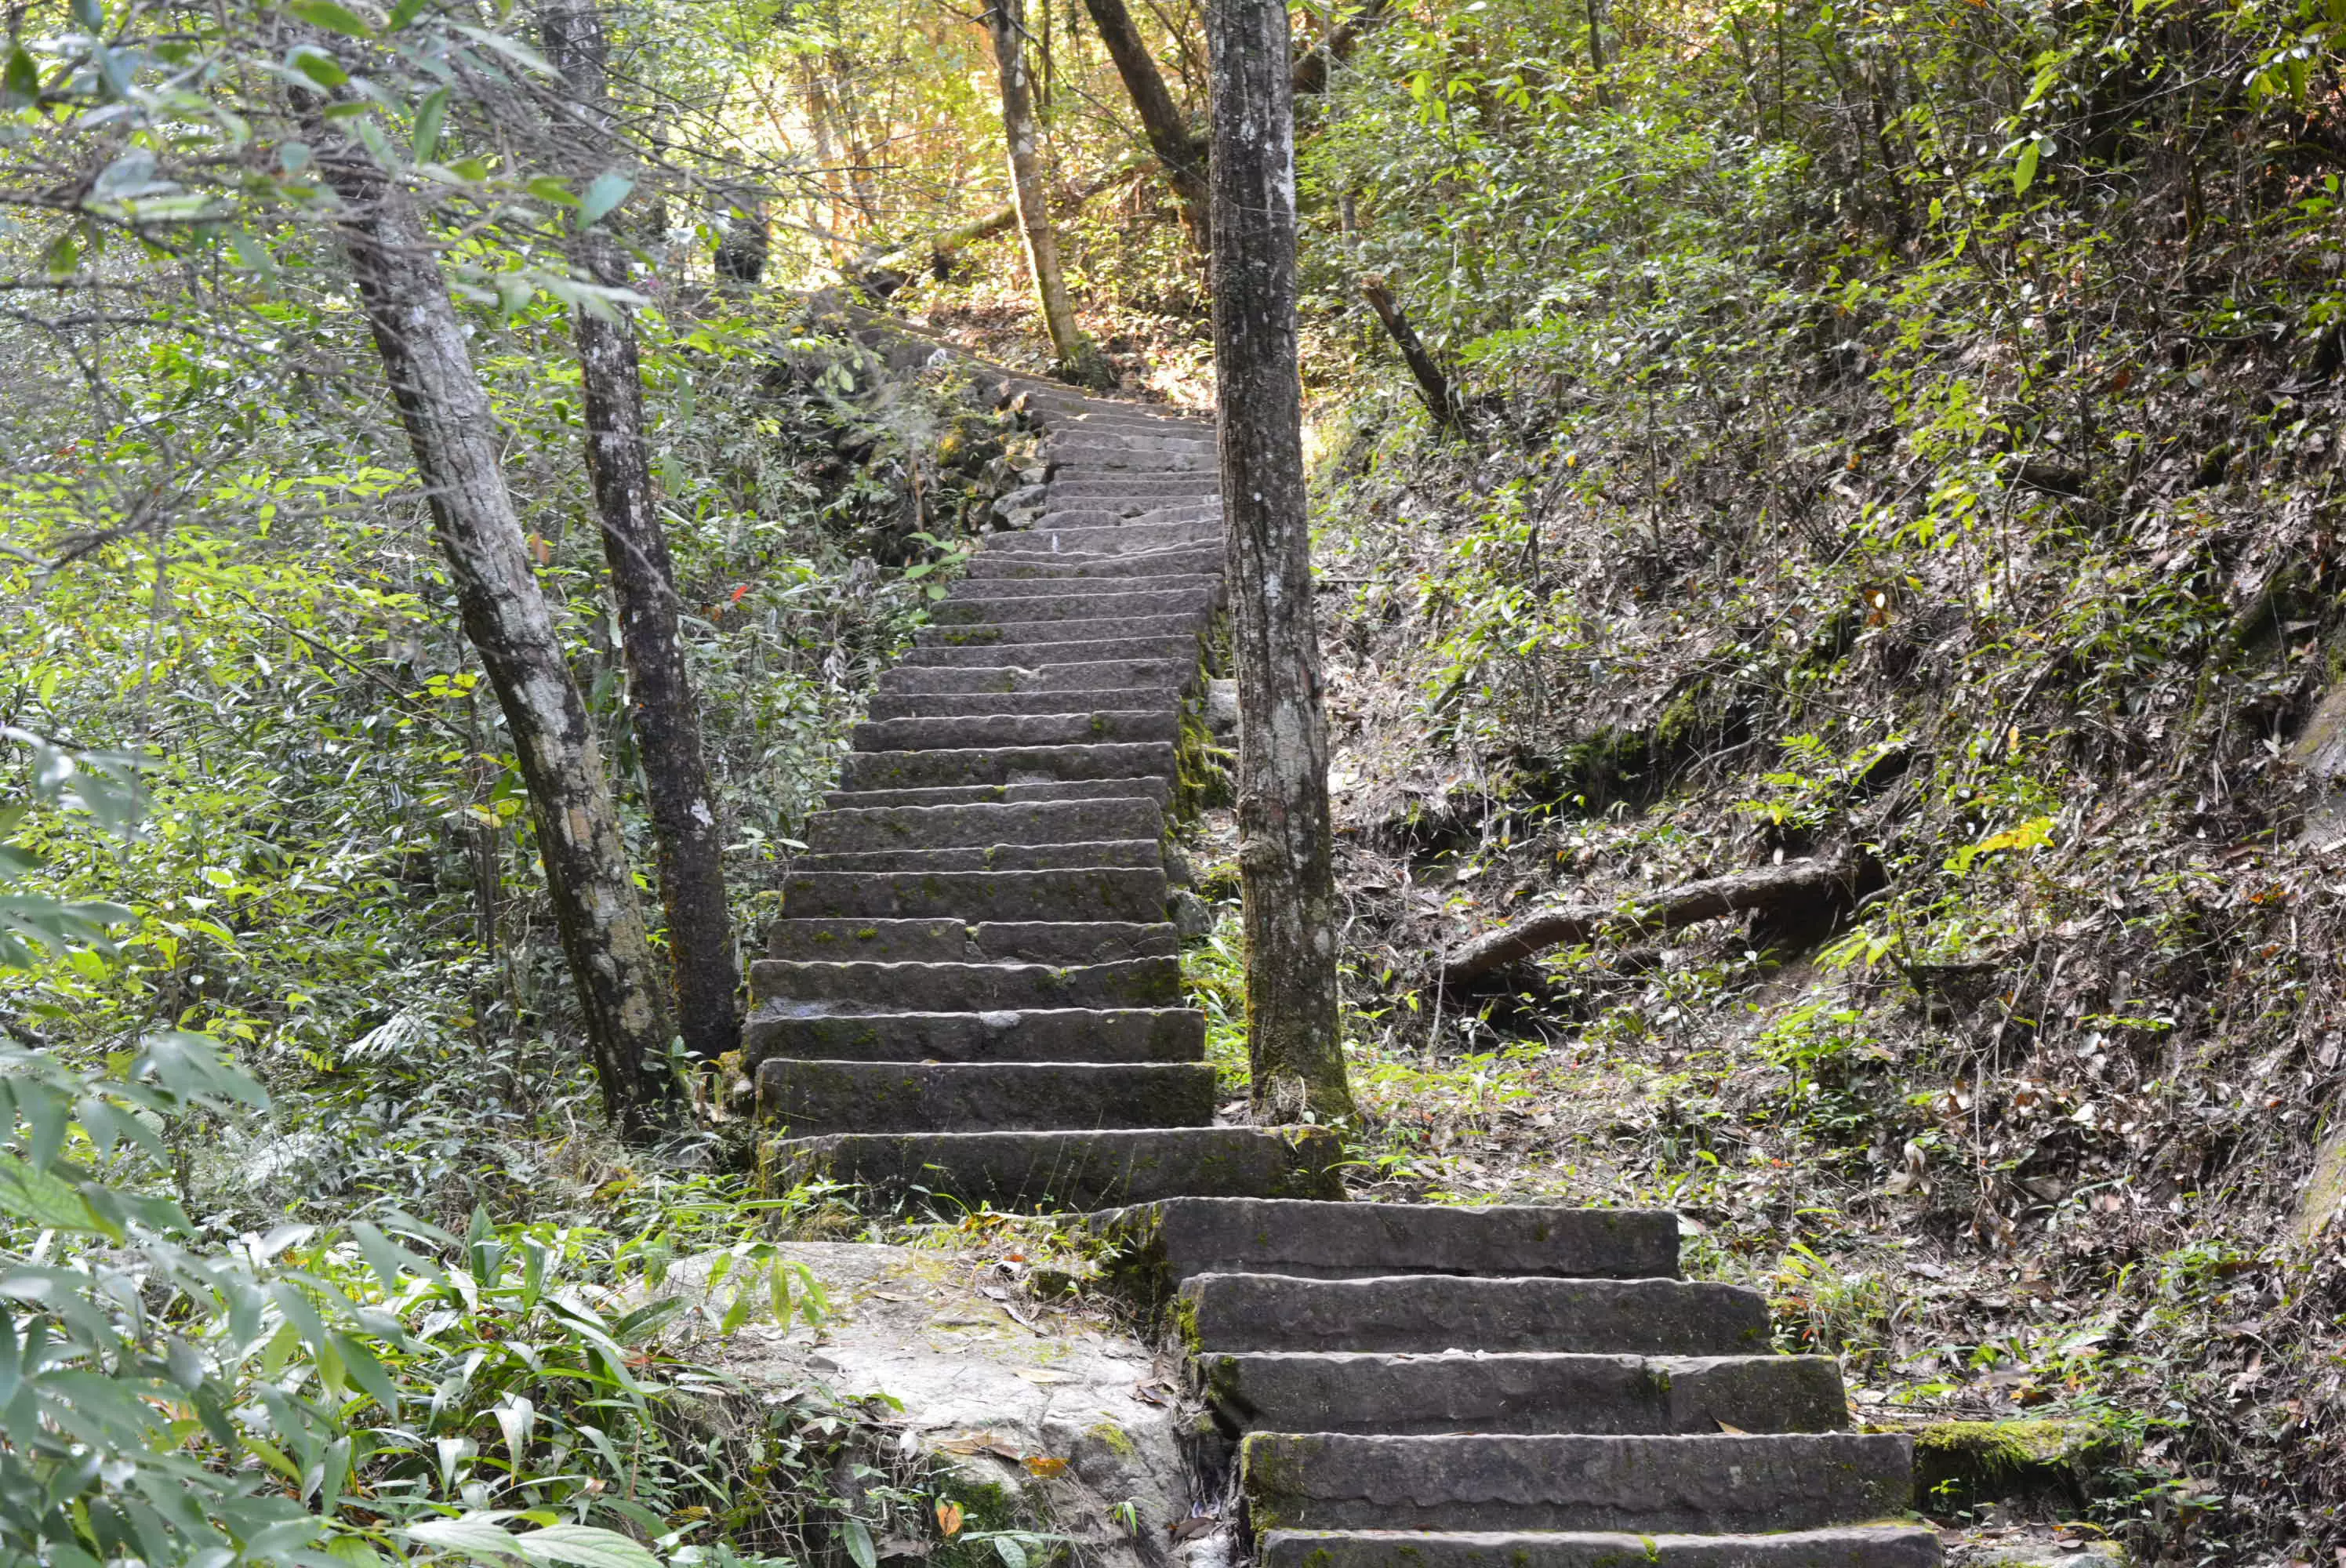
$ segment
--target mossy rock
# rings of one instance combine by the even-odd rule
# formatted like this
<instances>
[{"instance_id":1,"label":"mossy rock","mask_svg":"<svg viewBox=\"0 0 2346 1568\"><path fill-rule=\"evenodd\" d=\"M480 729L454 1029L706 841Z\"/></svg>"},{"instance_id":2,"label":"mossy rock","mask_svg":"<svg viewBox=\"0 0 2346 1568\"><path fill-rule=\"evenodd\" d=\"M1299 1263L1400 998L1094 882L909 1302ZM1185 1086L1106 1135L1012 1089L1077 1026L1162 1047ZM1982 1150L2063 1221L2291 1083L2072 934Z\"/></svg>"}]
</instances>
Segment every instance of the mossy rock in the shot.
<instances>
[{"instance_id":1,"label":"mossy rock","mask_svg":"<svg viewBox=\"0 0 2346 1568\"><path fill-rule=\"evenodd\" d=\"M2070 1512L2085 1507L2090 1474L2117 1460L2116 1445L2106 1433L2084 1423L2055 1419L2004 1420L1953 1420L1933 1423L1914 1431L1913 1470L1916 1507L1924 1513L1943 1517L1998 1503L2025 1512Z\"/></svg>"}]
</instances>

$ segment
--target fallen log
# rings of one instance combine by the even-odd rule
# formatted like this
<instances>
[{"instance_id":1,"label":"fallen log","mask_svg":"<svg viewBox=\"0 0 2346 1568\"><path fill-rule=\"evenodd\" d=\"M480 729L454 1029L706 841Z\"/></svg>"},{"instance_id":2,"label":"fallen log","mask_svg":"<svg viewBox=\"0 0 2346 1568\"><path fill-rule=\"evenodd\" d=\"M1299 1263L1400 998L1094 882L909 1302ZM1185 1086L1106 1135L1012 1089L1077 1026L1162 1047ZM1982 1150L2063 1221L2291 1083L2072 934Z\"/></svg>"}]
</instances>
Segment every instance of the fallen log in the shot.
<instances>
[{"instance_id":1,"label":"fallen log","mask_svg":"<svg viewBox=\"0 0 2346 1568\"><path fill-rule=\"evenodd\" d=\"M1660 933L1706 921L1752 911L1773 911L1832 896L1837 891L1853 900L1860 867L1855 856L1836 856L1790 861L1687 883L1635 905L1553 911L1477 938L1444 961L1438 975L1444 988L1462 985L1557 945Z\"/></svg>"}]
</instances>

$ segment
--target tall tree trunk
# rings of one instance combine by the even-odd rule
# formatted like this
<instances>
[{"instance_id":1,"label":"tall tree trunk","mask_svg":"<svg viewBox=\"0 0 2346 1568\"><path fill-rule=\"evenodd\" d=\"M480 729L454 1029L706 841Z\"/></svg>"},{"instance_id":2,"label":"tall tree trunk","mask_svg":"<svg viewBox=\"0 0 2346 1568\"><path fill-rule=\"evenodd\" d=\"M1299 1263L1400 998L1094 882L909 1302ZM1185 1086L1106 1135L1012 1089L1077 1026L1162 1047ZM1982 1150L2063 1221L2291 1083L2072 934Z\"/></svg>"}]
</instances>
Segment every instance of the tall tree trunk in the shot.
<instances>
[{"instance_id":1,"label":"tall tree trunk","mask_svg":"<svg viewBox=\"0 0 2346 1568\"><path fill-rule=\"evenodd\" d=\"M500 468L495 419L471 361L464 334L414 206L357 149L344 146L324 160L325 176L343 207L338 221L369 323L408 435L468 637L478 653L513 737L528 794L561 942L579 996L589 1049L607 1112L630 1136L653 1132L673 1111L677 1086L666 1059L673 1035L658 964L646 932L596 738L530 563L524 533Z\"/></svg>"},{"instance_id":2,"label":"tall tree trunk","mask_svg":"<svg viewBox=\"0 0 2346 1568\"><path fill-rule=\"evenodd\" d=\"M1248 1002L1252 1095L1257 1115L1284 1118L1308 1109L1322 1120L1353 1111L1340 1047L1336 936L1325 727L1314 616L1300 428L1293 124L1286 0L1209 0L1207 10L1214 111L1211 164L1215 331L1221 474L1240 718L1237 805L1248 962Z\"/></svg>"},{"instance_id":3,"label":"tall tree trunk","mask_svg":"<svg viewBox=\"0 0 2346 1568\"><path fill-rule=\"evenodd\" d=\"M704 757L698 709L679 637L671 562L655 503L647 447L638 345L627 319L580 309L573 313L587 428L586 455L629 679L630 714L652 818L676 1006L685 1046L697 1059L712 1060L740 1044L740 973L721 860L721 835ZM612 126L606 85L604 34L590 0L550 0L543 15L547 55L568 84L579 117L581 174L611 157ZM573 253L595 282L617 288L629 281L626 256L607 228L597 224L575 236Z\"/></svg>"},{"instance_id":4,"label":"tall tree trunk","mask_svg":"<svg viewBox=\"0 0 2346 1568\"><path fill-rule=\"evenodd\" d=\"M1324 93L1334 66L1349 58L1364 35L1384 18L1391 0L1364 0L1357 11L1295 61L1290 78L1292 90L1299 97Z\"/></svg>"},{"instance_id":5,"label":"tall tree trunk","mask_svg":"<svg viewBox=\"0 0 2346 1568\"><path fill-rule=\"evenodd\" d=\"M1172 97L1124 0L1086 0L1086 5L1140 119L1148 142L1160 161L1199 251L1210 252L1210 197L1206 170L1208 149L1193 133Z\"/></svg>"},{"instance_id":6,"label":"tall tree trunk","mask_svg":"<svg viewBox=\"0 0 2346 1568\"><path fill-rule=\"evenodd\" d=\"M1025 61L1022 0L994 0L984 17L996 56L1014 198L1046 325L1058 360L1058 372L1081 384L1106 385L1107 377L1105 362L1076 323L1059 262L1028 73Z\"/></svg>"}]
</instances>

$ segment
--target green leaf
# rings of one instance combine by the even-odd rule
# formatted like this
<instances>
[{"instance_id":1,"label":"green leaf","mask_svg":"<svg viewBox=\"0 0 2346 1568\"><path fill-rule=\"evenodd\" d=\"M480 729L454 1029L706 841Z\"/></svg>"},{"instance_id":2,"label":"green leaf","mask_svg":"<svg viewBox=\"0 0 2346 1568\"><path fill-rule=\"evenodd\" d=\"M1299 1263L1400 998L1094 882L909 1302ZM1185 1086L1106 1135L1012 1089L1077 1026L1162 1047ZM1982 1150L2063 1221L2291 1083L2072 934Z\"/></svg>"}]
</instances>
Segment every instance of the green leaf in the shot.
<instances>
[{"instance_id":1,"label":"green leaf","mask_svg":"<svg viewBox=\"0 0 2346 1568\"><path fill-rule=\"evenodd\" d=\"M875 1548L867 1526L860 1520L850 1518L843 1522L842 1531L844 1543L849 1555L858 1568L876 1568L877 1560ZM1023 1563L1015 1564L1013 1568L1025 1568Z\"/></svg>"},{"instance_id":2,"label":"green leaf","mask_svg":"<svg viewBox=\"0 0 2346 1568\"><path fill-rule=\"evenodd\" d=\"M103 9L99 0L73 0L72 12L77 25L87 32L96 33L102 30L104 24Z\"/></svg>"},{"instance_id":3,"label":"green leaf","mask_svg":"<svg viewBox=\"0 0 2346 1568\"><path fill-rule=\"evenodd\" d=\"M1028 1568L1028 1558L1024 1547L1008 1534L996 1534L992 1542L996 1553L1006 1568Z\"/></svg>"},{"instance_id":4,"label":"green leaf","mask_svg":"<svg viewBox=\"0 0 2346 1568\"><path fill-rule=\"evenodd\" d=\"M240 264L248 270L267 277L274 277L276 270L273 256L257 237L240 230L230 236L230 248Z\"/></svg>"},{"instance_id":5,"label":"green leaf","mask_svg":"<svg viewBox=\"0 0 2346 1568\"><path fill-rule=\"evenodd\" d=\"M321 87L332 88L346 84L350 79L347 72L328 54L311 46L301 46L292 50L289 58L294 69L309 80Z\"/></svg>"},{"instance_id":6,"label":"green leaf","mask_svg":"<svg viewBox=\"0 0 2346 1568\"><path fill-rule=\"evenodd\" d=\"M80 252L73 235L60 237L49 246L44 255L43 270L52 279L71 278L78 266Z\"/></svg>"},{"instance_id":7,"label":"green leaf","mask_svg":"<svg viewBox=\"0 0 2346 1568\"><path fill-rule=\"evenodd\" d=\"M41 1227L85 1234L99 1232L103 1228L75 1186L54 1174L33 1166L4 1150L0 1150L0 1209Z\"/></svg>"},{"instance_id":8,"label":"green leaf","mask_svg":"<svg viewBox=\"0 0 2346 1568\"><path fill-rule=\"evenodd\" d=\"M390 14L385 25L385 32L398 32L412 25L428 7L430 0L398 0Z\"/></svg>"},{"instance_id":9,"label":"green leaf","mask_svg":"<svg viewBox=\"0 0 2346 1568\"><path fill-rule=\"evenodd\" d=\"M526 188L539 199L556 206L575 207L578 205L578 199L563 180L551 176L537 176L526 181Z\"/></svg>"},{"instance_id":10,"label":"green leaf","mask_svg":"<svg viewBox=\"0 0 2346 1568\"><path fill-rule=\"evenodd\" d=\"M2014 169L2013 179L2015 197L2025 195L2035 181L2044 144L2041 139L2033 139L2020 154Z\"/></svg>"},{"instance_id":11,"label":"green leaf","mask_svg":"<svg viewBox=\"0 0 2346 1568\"><path fill-rule=\"evenodd\" d=\"M412 141L413 156L418 163L433 161L436 157L450 97L449 90L444 87L428 96L415 111Z\"/></svg>"},{"instance_id":12,"label":"green leaf","mask_svg":"<svg viewBox=\"0 0 2346 1568\"><path fill-rule=\"evenodd\" d=\"M20 46L10 47L5 65L0 66L0 110L18 108L36 103L39 97L39 75L36 64L29 53Z\"/></svg>"},{"instance_id":13,"label":"green leaf","mask_svg":"<svg viewBox=\"0 0 2346 1568\"><path fill-rule=\"evenodd\" d=\"M372 38L374 31L363 19L333 0L291 0L286 8L300 19L321 29L361 39Z\"/></svg>"},{"instance_id":14,"label":"green leaf","mask_svg":"<svg viewBox=\"0 0 2346 1568\"><path fill-rule=\"evenodd\" d=\"M633 188L633 179L615 171L606 171L592 181L579 205L575 219L580 229L591 227L620 205Z\"/></svg>"},{"instance_id":15,"label":"green leaf","mask_svg":"<svg viewBox=\"0 0 2346 1568\"><path fill-rule=\"evenodd\" d=\"M626 1535L611 1530L576 1524L555 1524L515 1538L522 1553L534 1562L571 1564L577 1568L659 1568L658 1560L644 1545Z\"/></svg>"},{"instance_id":16,"label":"green leaf","mask_svg":"<svg viewBox=\"0 0 2346 1568\"><path fill-rule=\"evenodd\" d=\"M519 1557L524 1555L516 1536L501 1527L497 1521L506 1515L494 1514L431 1521L407 1527L401 1532L414 1542L439 1551L463 1553L473 1555Z\"/></svg>"}]
</instances>

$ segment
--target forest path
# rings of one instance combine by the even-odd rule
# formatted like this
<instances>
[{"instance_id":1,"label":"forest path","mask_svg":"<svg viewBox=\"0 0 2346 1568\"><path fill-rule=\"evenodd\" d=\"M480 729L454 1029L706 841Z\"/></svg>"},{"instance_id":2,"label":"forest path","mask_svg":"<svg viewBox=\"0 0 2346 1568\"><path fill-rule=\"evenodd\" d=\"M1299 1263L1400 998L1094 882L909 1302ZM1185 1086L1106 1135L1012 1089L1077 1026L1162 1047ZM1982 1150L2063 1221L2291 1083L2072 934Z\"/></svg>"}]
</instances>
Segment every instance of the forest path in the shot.
<instances>
[{"instance_id":1,"label":"forest path","mask_svg":"<svg viewBox=\"0 0 2346 1568\"><path fill-rule=\"evenodd\" d=\"M1046 433L1046 480L1003 502L1027 527L990 535L903 664L886 674L826 809L812 819L754 987L746 1053L764 1118L782 1125L768 1169L864 1185L890 1202L925 1195L1007 1208L1087 1211L1158 1301L1170 1301L1223 1435L1235 1440L1249 1532L1258 1560L1279 1568L1501 1563L1550 1568L1655 1562L1677 1568L1923 1568L1940 1560L1936 1532L1896 1522L1912 1501L1908 1439L1852 1433L1835 1362L1771 1354L1766 1302L1750 1290L1678 1278L1678 1222L1670 1213L1344 1204L1328 1129L1219 1125L1202 1013L1183 1005L1165 852L1185 730L1223 587L1215 431L1204 423L982 367Z\"/></svg>"}]
</instances>

